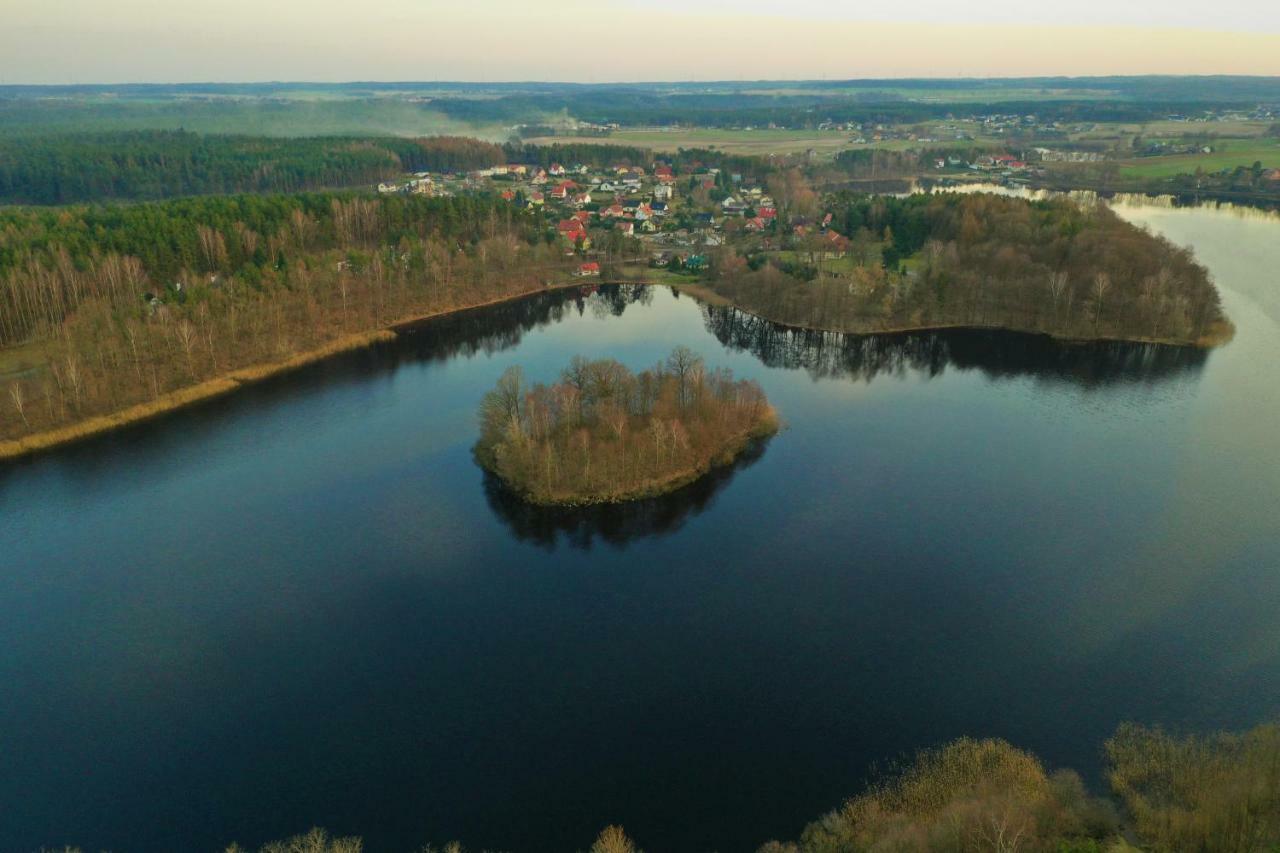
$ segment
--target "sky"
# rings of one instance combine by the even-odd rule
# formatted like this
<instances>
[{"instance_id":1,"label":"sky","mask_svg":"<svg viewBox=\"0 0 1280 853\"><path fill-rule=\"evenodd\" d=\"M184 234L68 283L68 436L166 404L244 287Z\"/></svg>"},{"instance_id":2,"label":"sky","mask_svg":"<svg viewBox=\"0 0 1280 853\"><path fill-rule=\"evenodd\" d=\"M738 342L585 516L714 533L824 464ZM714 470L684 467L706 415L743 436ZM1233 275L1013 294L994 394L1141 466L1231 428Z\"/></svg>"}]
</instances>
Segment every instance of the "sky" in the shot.
<instances>
[{"instance_id":1,"label":"sky","mask_svg":"<svg viewBox=\"0 0 1280 853\"><path fill-rule=\"evenodd\" d=\"M623 81L1143 74L1280 74L1280 0L1070 0L1063 2L1016 0L835 2L816 0L549 0L218 0L209 4L183 0L0 0L0 84L315 80L543 80L593 82Z\"/></svg>"}]
</instances>

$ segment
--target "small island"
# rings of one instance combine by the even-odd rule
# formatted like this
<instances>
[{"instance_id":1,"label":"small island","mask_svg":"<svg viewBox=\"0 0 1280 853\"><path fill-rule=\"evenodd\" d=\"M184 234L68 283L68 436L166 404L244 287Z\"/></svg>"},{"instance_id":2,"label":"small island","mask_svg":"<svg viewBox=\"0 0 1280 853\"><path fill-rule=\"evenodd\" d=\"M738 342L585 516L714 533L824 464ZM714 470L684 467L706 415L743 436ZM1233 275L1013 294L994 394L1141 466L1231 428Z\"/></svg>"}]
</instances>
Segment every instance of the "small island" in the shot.
<instances>
[{"instance_id":1,"label":"small island","mask_svg":"<svg viewBox=\"0 0 1280 853\"><path fill-rule=\"evenodd\" d=\"M541 506L570 506L622 502L658 496L679 489L708 473L714 466L729 464L748 447L778 431L779 419L756 381L736 379L728 369L707 369L702 358L686 348L678 346L664 362L636 374L614 359L590 360L576 356L553 385L527 385L520 367L509 368L483 399L479 414L481 433L474 450L477 461L523 499Z\"/></svg>"}]
</instances>

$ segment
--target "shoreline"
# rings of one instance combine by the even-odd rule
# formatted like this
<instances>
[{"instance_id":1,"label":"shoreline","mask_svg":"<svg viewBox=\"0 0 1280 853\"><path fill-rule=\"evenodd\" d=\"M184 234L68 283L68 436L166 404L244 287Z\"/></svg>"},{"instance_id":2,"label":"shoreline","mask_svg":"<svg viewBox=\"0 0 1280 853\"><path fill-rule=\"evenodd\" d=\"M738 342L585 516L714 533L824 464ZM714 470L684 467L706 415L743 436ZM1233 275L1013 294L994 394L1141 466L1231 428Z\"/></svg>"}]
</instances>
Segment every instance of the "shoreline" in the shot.
<instances>
[{"instance_id":1,"label":"shoreline","mask_svg":"<svg viewBox=\"0 0 1280 853\"><path fill-rule=\"evenodd\" d=\"M1075 337L1062 335L1041 329L1032 329L997 323L946 323L856 328L834 328L800 324L770 317L740 305L703 284L664 284L710 304L733 308L758 319L794 330L858 336L887 335L948 331L995 331L1045 337L1063 344L1082 346L1101 343L1129 343L1209 350L1229 343L1235 336L1235 326L1227 320L1226 327L1204 336L1197 341L1190 341L1139 336L1119 336L1103 335L1092 337Z\"/></svg>"},{"instance_id":2,"label":"shoreline","mask_svg":"<svg viewBox=\"0 0 1280 853\"><path fill-rule=\"evenodd\" d=\"M1228 343L1236 333L1233 324L1216 336L1206 336L1201 343L1137 337L1070 338L1048 332L995 324L941 324L858 329L809 327L771 318L738 305L701 282L670 282L582 280L549 284L472 304L399 318L378 329L341 336L324 345L280 361L240 368L186 387L168 391L153 400L101 415L97 415L62 426L16 438L0 440L0 463L20 459L155 418L232 393L241 387L275 377L346 352L393 341L402 333L430 320L529 298L538 294L602 284L639 284L652 287L667 287L705 303L733 308L758 319L796 330L853 335L887 335L955 330L999 331L1044 336L1068 345L1086 345L1094 343L1131 343L1209 349Z\"/></svg>"},{"instance_id":3,"label":"shoreline","mask_svg":"<svg viewBox=\"0 0 1280 853\"><path fill-rule=\"evenodd\" d=\"M544 499L518 487L476 459L477 464L486 471L494 475L502 485L521 500L532 506L547 510L572 510L595 506L617 505L664 497L694 483L719 468L733 465L741 455L758 442L766 441L781 431L783 424L776 411L770 405L769 413L751 428L737 435L727 444L695 467L678 471L664 478L649 481L642 485L625 491L568 498L555 497Z\"/></svg>"},{"instance_id":4,"label":"shoreline","mask_svg":"<svg viewBox=\"0 0 1280 853\"><path fill-rule=\"evenodd\" d=\"M281 361L243 367L195 384L163 393L153 400L136 404L114 412L90 417L66 425L16 438L0 440L0 463L16 460L166 415L175 411L227 395L243 387L297 370L340 354L396 340L400 332L432 319L493 306L530 297L542 293L584 286L585 281L547 285L470 305L400 318L378 329L343 335L319 347L302 352Z\"/></svg>"}]
</instances>

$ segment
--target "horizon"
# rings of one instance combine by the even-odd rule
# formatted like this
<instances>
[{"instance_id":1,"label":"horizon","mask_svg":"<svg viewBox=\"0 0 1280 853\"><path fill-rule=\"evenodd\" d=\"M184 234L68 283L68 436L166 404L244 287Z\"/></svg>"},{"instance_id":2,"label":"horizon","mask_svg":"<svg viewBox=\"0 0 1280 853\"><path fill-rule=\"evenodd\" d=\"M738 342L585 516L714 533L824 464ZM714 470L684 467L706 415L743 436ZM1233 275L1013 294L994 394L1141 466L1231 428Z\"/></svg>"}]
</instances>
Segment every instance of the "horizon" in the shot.
<instances>
[{"instance_id":1,"label":"horizon","mask_svg":"<svg viewBox=\"0 0 1280 853\"><path fill-rule=\"evenodd\" d=\"M677 3L673 0L563 0L551 12L504 0L444 8L417 0L390 0L371 9L330 2L228 0L213 17L188 8L157 8L146 0L116 0L109 8L84 0L59 0L55 3L9 9L0 39L0 85L89 85L88 81L135 81L139 83L372 80L565 81L608 83L747 80L952 79L1174 75L1280 76L1280 12L1258 10L1244 0L1225 0L1210 9L1185 0L1160 4L1144 2L1117 8L1100 0L1084 0L1068 10L1025 8L1009 0L958 9L940 0L924 0L908 9L863 6L833 9L815 0L799 0L782 15L762 0L693 0Z\"/></svg>"},{"instance_id":2,"label":"horizon","mask_svg":"<svg viewBox=\"0 0 1280 853\"><path fill-rule=\"evenodd\" d=\"M917 82L1043 82L1112 81L1154 79L1280 80L1280 72L1267 74L1222 73L1059 74L997 75L914 75L867 77L767 77L728 78L724 77L690 78L615 79L586 82L555 78L468 79L460 78L356 78L327 80L314 78L295 78L155 80L121 79L117 80L21 83L0 82L0 89L27 88L65 88L243 86L360 86L364 85L405 86L447 85L452 86L515 86L524 85L596 87L638 87L680 84L739 85L773 83L812 83L878 85Z\"/></svg>"}]
</instances>

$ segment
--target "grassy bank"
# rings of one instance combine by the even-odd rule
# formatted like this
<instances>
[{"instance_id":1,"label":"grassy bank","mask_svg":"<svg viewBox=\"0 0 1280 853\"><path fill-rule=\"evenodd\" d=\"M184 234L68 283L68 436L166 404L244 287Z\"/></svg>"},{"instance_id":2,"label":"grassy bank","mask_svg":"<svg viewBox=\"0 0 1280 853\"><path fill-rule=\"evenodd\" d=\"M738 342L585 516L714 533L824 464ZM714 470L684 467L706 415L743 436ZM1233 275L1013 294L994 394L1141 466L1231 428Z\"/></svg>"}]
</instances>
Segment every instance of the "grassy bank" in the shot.
<instances>
[{"instance_id":1,"label":"grassy bank","mask_svg":"<svg viewBox=\"0 0 1280 853\"><path fill-rule=\"evenodd\" d=\"M0 460L14 458L49 449L161 416L182 408L228 394L247 384L263 380L328 358L341 353L395 339L395 334L387 329L345 336L322 347L292 356L286 360L239 369L222 376L162 394L154 400L134 405L114 413L92 417L66 426L0 442Z\"/></svg>"},{"instance_id":2,"label":"grassy bank","mask_svg":"<svg viewBox=\"0 0 1280 853\"><path fill-rule=\"evenodd\" d=\"M383 328L343 336L324 344L281 360L243 367L189 386L162 393L153 400L136 404L115 412L90 417L64 426L40 431L14 439L0 440L0 460L9 460L41 452L148 420L231 393L244 386L286 373L344 353L397 339L397 330L438 317L478 309L529 297L536 293L580 287L581 282L565 282L527 290L450 309L401 317Z\"/></svg>"}]
</instances>

